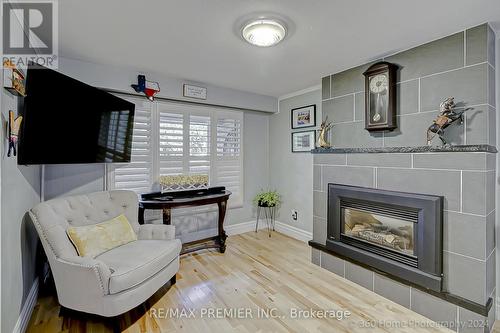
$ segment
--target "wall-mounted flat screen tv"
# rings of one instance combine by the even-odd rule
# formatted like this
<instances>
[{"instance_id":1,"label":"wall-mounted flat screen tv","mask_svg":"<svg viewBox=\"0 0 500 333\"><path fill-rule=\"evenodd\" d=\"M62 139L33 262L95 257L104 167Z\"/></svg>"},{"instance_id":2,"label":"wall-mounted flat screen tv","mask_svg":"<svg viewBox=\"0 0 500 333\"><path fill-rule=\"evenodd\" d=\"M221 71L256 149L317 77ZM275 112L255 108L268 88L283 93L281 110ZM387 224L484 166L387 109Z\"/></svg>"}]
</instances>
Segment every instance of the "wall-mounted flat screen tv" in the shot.
<instances>
[{"instance_id":1,"label":"wall-mounted flat screen tv","mask_svg":"<svg viewBox=\"0 0 500 333\"><path fill-rule=\"evenodd\" d=\"M53 70L37 66L29 66L26 77L26 98L20 98L20 104L19 111L24 116L20 131L18 154L18 164L24 165L37 164L68 164L130 162L132 145L132 137L135 108L134 104L100 89L93 87Z\"/></svg>"}]
</instances>

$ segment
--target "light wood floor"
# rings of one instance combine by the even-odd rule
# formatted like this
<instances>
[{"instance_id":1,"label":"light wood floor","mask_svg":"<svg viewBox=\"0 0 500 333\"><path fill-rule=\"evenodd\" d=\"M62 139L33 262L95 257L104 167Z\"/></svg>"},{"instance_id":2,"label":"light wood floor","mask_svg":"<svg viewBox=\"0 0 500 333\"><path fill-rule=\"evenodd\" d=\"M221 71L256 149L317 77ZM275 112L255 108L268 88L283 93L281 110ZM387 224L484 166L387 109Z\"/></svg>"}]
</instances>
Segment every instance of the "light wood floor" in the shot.
<instances>
[{"instance_id":1,"label":"light wood floor","mask_svg":"<svg viewBox=\"0 0 500 333\"><path fill-rule=\"evenodd\" d=\"M186 255L181 258L181 268L177 276L177 284L172 287L164 287L145 304L115 319L106 319L94 316L59 316L59 307L53 291L43 292L38 301L29 324L28 332L109 332L115 330L130 332L320 332L451 332L443 328L428 328L416 327L404 328L376 327L365 328L361 325L367 321L384 321L433 323L428 319L310 263L310 249L308 245L278 233L273 233L271 239L263 231L229 237L225 254L207 250L203 252ZM349 319L292 319L290 309L345 310L351 313ZM252 312L253 319L234 314L222 319L209 319L207 311L202 319L202 309L219 309L241 309ZM162 315L159 309L194 309L196 318L154 318L153 314ZM256 318L258 309L268 309L268 313L276 317L267 319Z\"/></svg>"}]
</instances>

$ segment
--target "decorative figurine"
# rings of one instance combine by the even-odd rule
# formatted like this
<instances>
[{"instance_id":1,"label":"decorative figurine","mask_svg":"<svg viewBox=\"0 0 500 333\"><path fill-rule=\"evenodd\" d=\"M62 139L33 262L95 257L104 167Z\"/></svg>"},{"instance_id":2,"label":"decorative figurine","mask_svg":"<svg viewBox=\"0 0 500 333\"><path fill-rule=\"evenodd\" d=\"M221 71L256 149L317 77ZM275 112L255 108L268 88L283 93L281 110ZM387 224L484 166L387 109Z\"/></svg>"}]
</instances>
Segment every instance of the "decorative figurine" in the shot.
<instances>
[{"instance_id":1,"label":"decorative figurine","mask_svg":"<svg viewBox=\"0 0 500 333\"><path fill-rule=\"evenodd\" d=\"M327 132L331 129L333 125L332 124L331 122L327 122L328 118L328 115L322 122L320 126L320 130L318 138L318 146L322 148L327 148L331 147L331 145L328 141L326 137Z\"/></svg>"},{"instance_id":2,"label":"decorative figurine","mask_svg":"<svg viewBox=\"0 0 500 333\"><path fill-rule=\"evenodd\" d=\"M18 136L21 124L23 118L22 116L18 116L18 117L14 119L14 113L13 111L9 111L8 130L8 138L9 144L7 156L10 157L11 155L11 150L13 151L13 155L15 156L17 155L17 151L16 146L17 146Z\"/></svg>"},{"instance_id":3,"label":"decorative figurine","mask_svg":"<svg viewBox=\"0 0 500 333\"><path fill-rule=\"evenodd\" d=\"M463 122L463 113L471 108L467 108L460 111L456 111L455 109L457 106L454 101L454 97L449 97L440 104L440 113L438 117L434 120L432 125L428 128L427 133L427 144L430 145L433 138L437 135L444 145L448 144L447 143L443 136L446 128L453 123L459 120L461 125Z\"/></svg>"},{"instance_id":4,"label":"decorative figurine","mask_svg":"<svg viewBox=\"0 0 500 333\"><path fill-rule=\"evenodd\" d=\"M136 84L132 84L131 87L138 93L144 93L150 101L154 101L154 95L161 91L160 90L159 83L157 82L150 81L146 80L145 75L138 75L138 83Z\"/></svg>"}]
</instances>

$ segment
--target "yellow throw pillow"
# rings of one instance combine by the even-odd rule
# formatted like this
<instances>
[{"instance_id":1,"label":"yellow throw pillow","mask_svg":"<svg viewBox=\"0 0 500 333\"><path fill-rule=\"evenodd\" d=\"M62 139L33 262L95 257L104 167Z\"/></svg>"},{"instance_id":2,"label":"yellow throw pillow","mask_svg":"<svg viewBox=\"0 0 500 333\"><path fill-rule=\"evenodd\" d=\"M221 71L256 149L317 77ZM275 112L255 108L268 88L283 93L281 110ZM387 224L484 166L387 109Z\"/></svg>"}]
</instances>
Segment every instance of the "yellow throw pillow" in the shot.
<instances>
[{"instance_id":1,"label":"yellow throw pillow","mask_svg":"<svg viewBox=\"0 0 500 333\"><path fill-rule=\"evenodd\" d=\"M127 218L123 214L108 221L92 225L75 227L69 227L66 233L77 250L79 256L86 257L90 257L94 258L100 254L119 246L138 239Z\"/></svg>"}]
</instances>

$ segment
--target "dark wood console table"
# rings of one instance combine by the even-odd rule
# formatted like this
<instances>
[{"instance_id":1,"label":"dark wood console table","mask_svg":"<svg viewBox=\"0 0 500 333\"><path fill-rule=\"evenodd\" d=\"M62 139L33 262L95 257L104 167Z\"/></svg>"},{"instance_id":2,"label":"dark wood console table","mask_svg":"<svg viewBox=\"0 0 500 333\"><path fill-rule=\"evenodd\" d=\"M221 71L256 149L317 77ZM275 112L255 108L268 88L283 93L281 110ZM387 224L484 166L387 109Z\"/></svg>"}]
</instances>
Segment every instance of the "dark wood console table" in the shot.
<instances>
[{"instance_id":1,"label":"dark wood console table","mask_svg":"<svg viewBox=\"0 0 500 333\"><path fill-rule=\"evenodd\" d=\"M169 200L161 199L148 199L139 201L139 214L138 219L140 224L144 224L144 213L146 209L157 210L162 210L163 218L163 224L171 225L171 209L175 208L199 206L213 204L218 204L218 235L212 237L206 238L183 244L182 254L208 248L218 248L221 253L225 252L226 247L225 243L227 236L223 227L228 199L231 194L230 191L225 190L219 193L197 195L190 194L185 196L181 195L176 195Z\"/></svg>"}]
</instances>

